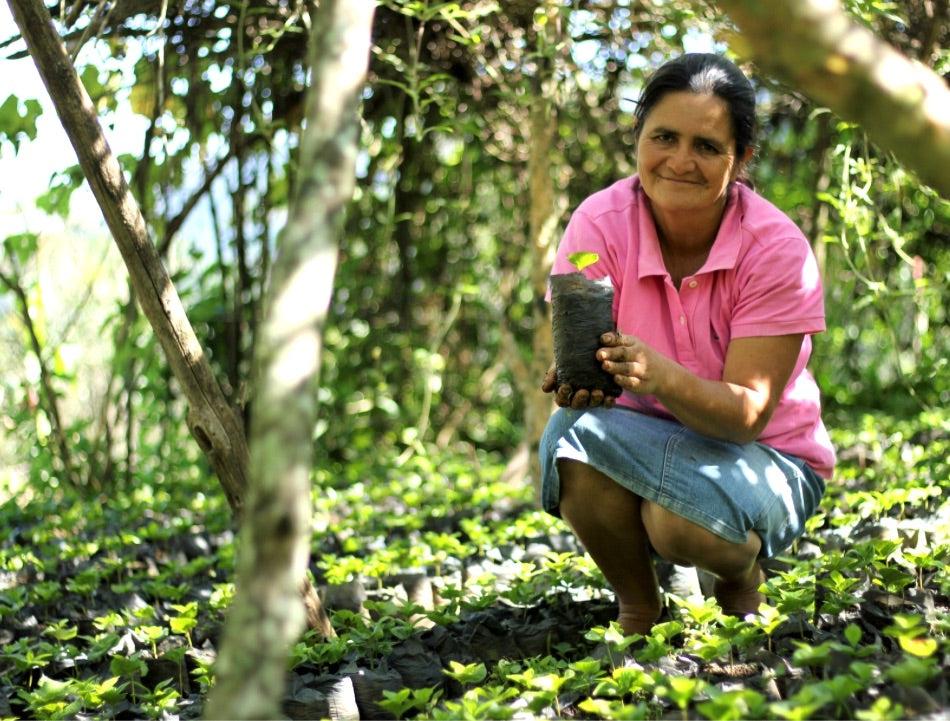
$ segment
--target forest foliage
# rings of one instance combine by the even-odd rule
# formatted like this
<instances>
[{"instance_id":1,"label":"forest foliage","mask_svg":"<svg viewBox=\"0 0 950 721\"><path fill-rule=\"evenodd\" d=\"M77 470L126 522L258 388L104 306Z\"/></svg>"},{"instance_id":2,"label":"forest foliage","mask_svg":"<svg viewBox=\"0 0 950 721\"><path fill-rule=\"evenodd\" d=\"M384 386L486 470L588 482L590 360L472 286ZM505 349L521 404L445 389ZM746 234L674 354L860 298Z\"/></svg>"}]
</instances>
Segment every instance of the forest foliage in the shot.
<instances>
[{"instance_id":1,"label":"forest foliage","mask_svg":"<svg viewBox=\"0 0 950 721\"><path fill-rule=\"evenodd\" d=\"M528 208L529 111L543 65L553 69L557 130L550 171L559 225L585 194L633 171L631 101L645 73L672 53L699 46L725 50L723 20L686 2L652 5L604 3L558 13L556 34L538 34L534 4L390 3L377 9L370 80L364 98L358 185L342 240L320 400L325 412L314 439L324 458L345 461L381 444L399 453L426 441L444 449L460 442L505 452L516 438L525 398L533 396L538 379L526 376L534 326ZM239 408L246 402L250 353L261 316L261 301L297 172L294 162L304 92L306 35L300 5L272 11L245 5L191 3L158 26L142 15L112 19L78 55L84 82L103 113L125 102L148 120L141 156L121 158L159 249L228 395ZM768 78L757 77L762 128L752 174L758 187L802 226L824 264L830 332L817 337L813 368L824 390L827 414L883 407L907 414L946 405L948 203L920 183L891 156L876 149L862 131ZM115 310L102 309L100 337L111 336L94 381L77 370L84 360L72 313L48 318L41 309L53 272L36 231L26 226L4 238L3 283L8 306L3 387L14 446L49 450L63 480L96 486L128 481L150 459L159 458L183 409L166 375L149 330L120 295ZM946 25L922 15L924 3L854 3L856 16L903 51L947 73ZM2 106L4 153L29 140L41 107L33 98L10 98ZM35 204L52 214L66 215L83 176L67 161ZM97 34L77 20L71 43ZM91 401L65 410L76 393Z\"/></svg>"},{"instance_id":2,"label":"forest foliage","mask_svg":"<svg viewBox=\"0 0 950 721\"><path fill-rule=\"evenodd\" d=\"M712 6L693 2L496 3L387 0L376 11L369 79L362 100L357 188L347 213L325 339L313 471L318 509L314 572L319 581L378 577L386 567L437 567L466 550L443 538L417 545L430 556L367 561L366 547L422 532L384 510L428 495L447 505L431 512L446 519L447 537L488 535L473 555L487 555L505 524L479 527L457 519L492 518L473 473L497 474L525 443L525 406L539 394L532 344L542 301L530 281L533 271L531 148L532 111L543 96L551 107L550 187L558 229L583 196L634 170L632 103L644 78L660 61L687 48L733 52L729 22ZM118 3L108 14L78 0L49 6L102 117L127 106L145 120L140 152L122 156L123 169L228 399L248 418L250 360L262 318L261 307L300 170L296 164L307 78L308 2ZM946 490L950 338L950 205L857 127L739 58L755 81L760 105L761 134L751 173L757 188L798 222L815 247L825 279L828 331L816 337L812 368L824 393L825 416L843 456L842 493L868 493L821 517L836 528L875 521L908 504L934 514L941 506L922 489L898 503L876 497L892 485ZM5 210L0 268L0 482L11 497L3 525L17 525L12 509L34 499L34 510L61 498L120 499L124 510L148 506L160 521L139 540L192 524L225 524L203 505L220 492L184 421L188 408L150 329L139 313L101 228L75 218L76 198L85 191L78 167L65 157L34 206L61 226ZM946 77L950 72L946 2L849 0L847 12L902 52ZM20 588L38 588L37 568L79 599L89 598L83 583L23 557L31 533L58 535L31 514L3 552L4 618ZM0 152L6 160L37 139L36 123L45 107L37 97L0 97ZM530 467L516 475L521 484L490 496L493 503L530 503ZM5 678L36 684L45 665L9 658ZM195 489L200 507L178 513L167 507L176 487ZM350 488L380 483L387 491L365 505L347 498ZM468 492L446 500L428 487L433 475ZM944 538L931 549L931 572L947 564ZM175 591L143 596L168 615ZM924 659L947 654L945 616L936 633L943 645ZM845 702L817 696L814 714ZM947 589L921 577L918 585L946 598ZM3 49L10 58L22 57L22 46L11 40ZM74 558L90 560L100 551L85 547ZM122 625L115 620L98 631L115 634ZM20 584L25 562L35 576ZM64 510L61 525L79 523ZM894 568L894 548L881 565Z\"/></svg>"}]
</instances>

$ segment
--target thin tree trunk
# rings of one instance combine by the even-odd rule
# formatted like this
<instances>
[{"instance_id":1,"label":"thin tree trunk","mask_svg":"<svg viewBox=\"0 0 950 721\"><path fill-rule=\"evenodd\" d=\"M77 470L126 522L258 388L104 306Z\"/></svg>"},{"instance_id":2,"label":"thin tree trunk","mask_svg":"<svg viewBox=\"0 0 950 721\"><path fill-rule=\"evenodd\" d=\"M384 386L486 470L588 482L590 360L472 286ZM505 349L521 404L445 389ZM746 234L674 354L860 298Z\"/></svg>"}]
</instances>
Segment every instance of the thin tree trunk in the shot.
<instances>
[{"instance_id":1,"label":"thin tree trunk","mask_svg":"<svg viewBox=\"0 0 950 721\"><path fill-rule=\"evenodd\" d=\"M29 300L18 278L13 276L8 277L0 271L0 284L6 286L16 297L20 310L21 319L27 332L33 352L36 357L39 368L40 382L49 419L52 439L63 468L64 481L71 487L79 487L80 478L74 466L61 415L59 409L59 401L52 384L51 373L46 363L41 343L30 312Z\"/></svg>"},{"instance_id":2,"label":"thin tree trunk","mask_svg":"<svg viewBox=\"0 0 950 721\"><path fill-rule=\"evenodd\" d=\"M827 228L830 212L830 204L819 201L819 196L831 186L831 132L829 115L825 112L817 120L817 137L810 152L816 172L812 208L810 215L809 227L805 228L806 237L809 238L816 257L821 275L825 277L828 244L824 242L824 235Z\"/></svg>"},{"instance_id":3,"label":"thin tree trunk","mask_svg":"<svg viewBox=\"0 0 950 721\"><path fill-rule=\"evenodd\" d=\"M536 495L540 497L540 467L538 445L553 408L551 398L540 391L540 385L546 371L554 357L550 310L544 299L557 240L555 234L558 219L551 168L551 157L557 125L557 115L553 100L554 58L559 22L559 4L551 0L541 2L547 21L538 30L538 73L534 80L530 112L529 183L529 238L532 260L532 294L535 300L532 311L534 330L531 359L528 365L529 385L524 389L526 436L529 448L529 467Z\"/></svg>"},{"instance_id":4,"label":"thin tree trunk","mask_svg":"<svg viewBox=\"0 0 950 721\"><path fill-rule=\"evenodd\" d=\"M105 138L94 107L51 20L48 10L40 0L8 0L12 13L77 156L83 173L89 184L124 260L137 298L190 405L188 424L193 436L208 459L222 486L229 504L238 520L242 518L248 471L248 449L242 421L224 396L152 240L141 212L133 197L120 166ZM307 582L304 586L309 625L327 635L333 634L314 588Z\"/></svg>"},{"instance_id":5,"label":"thin tree trunk","mask_svg":"<svg viewBox=\"0 0 950 721\"><path fill-rule=\"evenodd\" d=\"M836 0L721 0L720 6L738 26L742 35L734 47L748 50L762 69L798 87L816 102L826 105L842 117L863 126L876 143L893 152L924 181L945 197L950 197L950 90L942 78L924 65L912 61L849 17Z\"/></svg>"},{"instance_id":6,"label":"thin tree trunk","mask_svg":"<svg viewBox=\"0 0 950 721\"><path fill-rule=\"evenodd\" d=\"M323 328L330 303L344 210L354 192L358 129L358 108L369 55L374 0L323 0L313 22L312 79L305 130L301 142L298 191L279 248L254 358L255 388L250 440L251 462L247 512L241 538L236 597L229 612L216 668L216 682L205 709L207 718L278 718L283 695L288 650L302 629L304 613L296 585L307 567L310 535L310 473L312 465L312 431L317 419L316 388L320 366Z\"/></svg>"},{"instance_id":7,"label":"thin tree trunk","mask_svg":"<svg viewBox=\"0 0 950 721\"><path fill-rule=\"evenodd\" d=\"M142 215L125 180L122 170L106 141L93 106L52 23L47 9L37 0L8 0L22 35L38 69L111 232L127 266L137 299L150 323L191 405L189 425L195 438L208 457L223 486L232 509L240 516L246 487L247 446L241 423L222 394L205 355L186 316L179 297L157 253Z\"/></svg>"}]
</instances>

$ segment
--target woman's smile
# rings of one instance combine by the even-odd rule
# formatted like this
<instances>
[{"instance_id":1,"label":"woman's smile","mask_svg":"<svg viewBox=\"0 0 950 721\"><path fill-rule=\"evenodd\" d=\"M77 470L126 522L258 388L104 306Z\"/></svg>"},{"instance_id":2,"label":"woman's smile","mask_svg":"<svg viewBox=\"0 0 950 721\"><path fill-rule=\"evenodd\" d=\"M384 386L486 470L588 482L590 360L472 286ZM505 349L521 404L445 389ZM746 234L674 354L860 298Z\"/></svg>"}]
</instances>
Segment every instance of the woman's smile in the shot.
<instances>
[{"instance_id":1,"label":"woman's smile","mask_svg":"<svg viewBox=\"0 0 950 721\"><path fill-rule=\"evenodd\" d=\"M683 178L668 177L663 175L657 175L658 179L673 183L681 184L686 185L699 185L702 183L700 181Z\"/></svg>"},{"instance_id":2,"label":"woman's smile","mask_svg":"<svg viewBox=\"0 0 950 721\"><path fill-rule=\"evenodd\" d=\"M645 192L650 199L658 225L671 232L684 220L694 224L701 220L714 228L724 207L728 186L737 176L740 164L736 162L734 135L728 105L717 96L681 91L670 93L663 97L645 118L637 149L638 172Z\"/></svg>"}]
</instances>

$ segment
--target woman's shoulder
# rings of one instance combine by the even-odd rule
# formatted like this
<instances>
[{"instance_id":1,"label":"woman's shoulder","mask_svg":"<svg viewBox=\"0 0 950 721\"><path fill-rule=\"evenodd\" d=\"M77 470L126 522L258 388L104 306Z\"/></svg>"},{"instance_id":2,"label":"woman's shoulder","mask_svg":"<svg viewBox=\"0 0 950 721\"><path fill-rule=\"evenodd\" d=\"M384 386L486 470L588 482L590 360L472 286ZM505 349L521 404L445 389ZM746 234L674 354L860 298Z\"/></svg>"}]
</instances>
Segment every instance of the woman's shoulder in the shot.
<instances>
[{"instance_id":1,"label":"woman's shoulder","mask_svg":"<svg viewBox=\"0 0 950 721\"><path fill-rule=\"evenodd\" d=\"M766 198L748 186L738 184L738 197L740 205L742 231L755 243L767 245L790 242L808 244L807 240L798 225L783 211Z\"/></svg>"},{"instance_id":2,"label":"woman's shoulder","mask_svg":"<svg viewBox=\"0 0 950 721\"><path fill-rule=\"evenodd\" d=\"M577 208L577 212L583 213L593 218L608 214L620 212L626 212L637 205L639 201L638 196L639 181L637 176L630 176L616 181L610 185L586 197Z\"/></svg>"}]
</instances>

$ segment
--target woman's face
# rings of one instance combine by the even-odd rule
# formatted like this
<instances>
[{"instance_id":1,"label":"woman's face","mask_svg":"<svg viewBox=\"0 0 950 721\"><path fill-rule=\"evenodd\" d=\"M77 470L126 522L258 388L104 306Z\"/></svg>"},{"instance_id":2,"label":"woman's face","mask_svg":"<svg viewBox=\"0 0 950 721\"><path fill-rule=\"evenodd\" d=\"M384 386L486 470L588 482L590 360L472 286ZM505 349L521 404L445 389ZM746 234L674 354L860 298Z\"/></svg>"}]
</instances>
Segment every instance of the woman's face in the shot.
<instances>
[{"instance_id":1,"label":"woman's face","mask_svg":"<svg viewBox=\"0 0 950 721\"><path fill-rule=\"evenodd\" d=\"M670 214L690 212L693 220L698 220L705 211L709 213L710 222L717 222L725 204L728 185L737 177L742 162L737 162L732 124L728 104L717 96L677 90L663 96L644 119L637 145L637 168L641 183L659 220Z\"/></svg>"}]
</instances>

